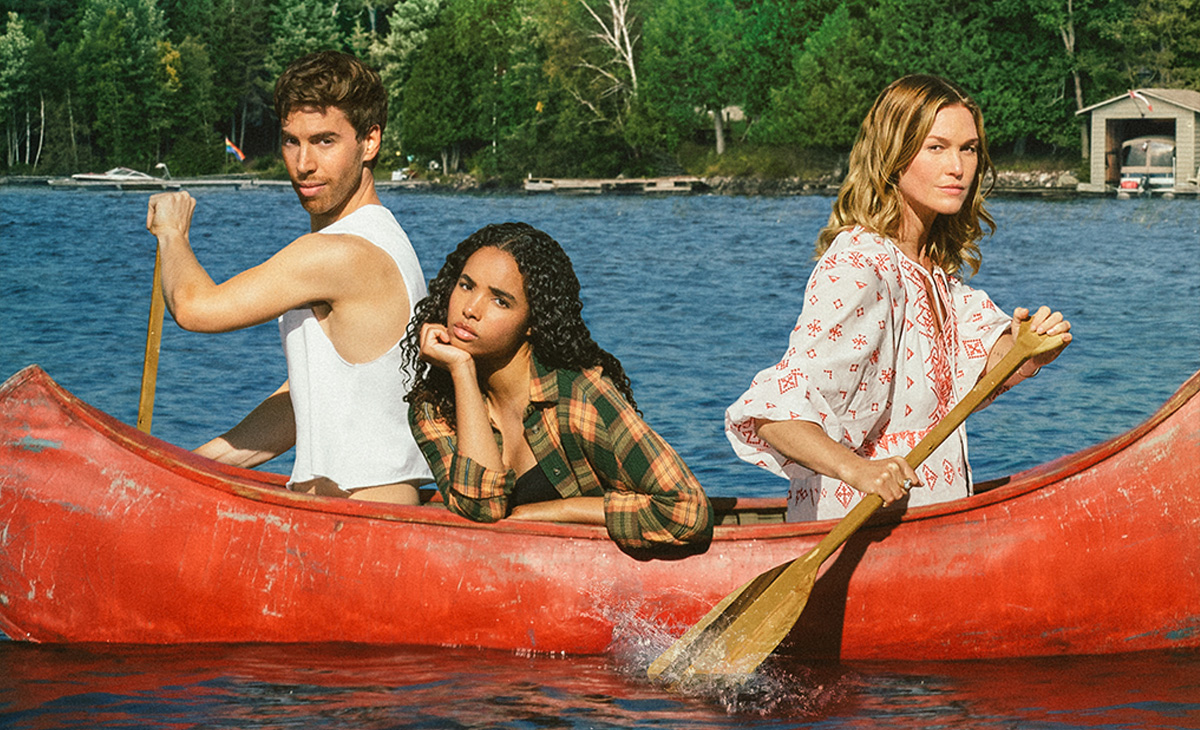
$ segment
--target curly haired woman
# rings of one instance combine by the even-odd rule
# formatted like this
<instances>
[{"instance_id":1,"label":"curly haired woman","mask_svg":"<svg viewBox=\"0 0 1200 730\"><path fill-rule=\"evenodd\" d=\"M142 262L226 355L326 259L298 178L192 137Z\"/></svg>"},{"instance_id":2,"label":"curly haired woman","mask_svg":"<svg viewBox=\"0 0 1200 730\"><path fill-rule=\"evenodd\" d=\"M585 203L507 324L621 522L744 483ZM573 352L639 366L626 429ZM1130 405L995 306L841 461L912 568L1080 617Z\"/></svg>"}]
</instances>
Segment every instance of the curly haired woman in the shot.
<instances>
[{"instance_id":1,"label":"curly haired woman","mask_svg":"<svg viewBox=\"0 0 1200 730\"><path fill-rule=\"evenodd\" d=\"M849 171L815 249L819 259L808 283L803 307L781 362L758 373L747 392L726 410L726 432L738 456L790 479L787 519L794 521L843 517L866 493L877 493L888 503L905 498L907 487L920 486L906 497L910 507L964 497L972 492L965 429L961 427L915 471L902 458L1011 347L1017 322L1031 317L1029 310L1017 309L1011 318L999 311L985 293L961 282L963 268L978 269L981 221L994 229L994 222L984 208L982 182L992 170L979 106L959 87L939 77L915 75L896 80L880 94L864 121L850 156ZM1044 306L1031 315L1034 331L1070 339L1070 323ZM1029 361L1004 385L1012 387L1058 355L1056 350Z\"/></svg>"},{"instance_id":2,"label":"curly haired woman","mask_svg":"<svg viewBox=\"0 0 1200 730\"><path fill-rule=\"evenodd\" d=\"M636 409L629 381L618 360L595 343L582 317L579 284L567 255L552 237L522 222L488 225L459 244L430 285L428 296L419 302L403 346L417 376L409 397L411 426L449 510L474 520L490 522L505 518L603 524L620 547L635 550L706 542L711 537L713 510L700 485L676 452L643 421Z\"/></svg>"}]
</instances>

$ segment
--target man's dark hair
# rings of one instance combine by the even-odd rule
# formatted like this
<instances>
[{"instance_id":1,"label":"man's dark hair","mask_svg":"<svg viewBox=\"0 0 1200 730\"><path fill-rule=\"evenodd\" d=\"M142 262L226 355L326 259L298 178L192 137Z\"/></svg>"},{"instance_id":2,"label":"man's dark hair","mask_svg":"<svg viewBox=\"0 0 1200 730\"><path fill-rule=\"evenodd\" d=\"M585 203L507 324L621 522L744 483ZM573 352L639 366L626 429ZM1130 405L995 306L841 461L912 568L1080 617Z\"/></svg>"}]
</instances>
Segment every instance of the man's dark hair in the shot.
<instances>
[{"instance_id":1,"label":"man's dark hair","mask_svg":"<svg viewBox=\"0 0 1200 730\"><path fill-rule=\"evenodd\" d=\"M387 118L387 96L379 74L352 55L335 51L321 51L302 56L291 63L277 81L274 94L275 110L281 124L294 109L309 107L321 108L336 107L344 113L355 130L357 139L362 140L373 126L378 126L382 134Z\"/></svg>"}]
</instances>

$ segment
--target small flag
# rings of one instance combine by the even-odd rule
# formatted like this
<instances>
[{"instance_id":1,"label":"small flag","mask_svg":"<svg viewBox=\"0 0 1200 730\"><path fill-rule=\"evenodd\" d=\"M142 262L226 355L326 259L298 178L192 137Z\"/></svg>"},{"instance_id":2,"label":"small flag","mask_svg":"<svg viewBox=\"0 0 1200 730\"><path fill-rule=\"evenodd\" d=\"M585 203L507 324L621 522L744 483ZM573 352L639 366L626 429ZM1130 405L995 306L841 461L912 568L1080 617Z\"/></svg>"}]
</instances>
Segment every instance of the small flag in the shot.
<instances>
[{"instance_id":1,"label":"small flag","mask_svg":"<svg viewBox=\"0 0 1200 730\"><path fill-rule=\"evenodd\" d=\"M245 155L227 136L225 139L226 153L233 154L240 162L245 160Z\"/></svg>"},{"instance_id":2,"label":"small flag","mask_svg":"<svg viewBox=\"0 0 1200 730\"><path fill-rule=\"evenodd\" d=\"M1148 111L1153 111L1152 106L1146 97L1137 90L1130 90L1128 94L1131 98L1142 101L1146 106Z\"/></svg>"}]
</instances>

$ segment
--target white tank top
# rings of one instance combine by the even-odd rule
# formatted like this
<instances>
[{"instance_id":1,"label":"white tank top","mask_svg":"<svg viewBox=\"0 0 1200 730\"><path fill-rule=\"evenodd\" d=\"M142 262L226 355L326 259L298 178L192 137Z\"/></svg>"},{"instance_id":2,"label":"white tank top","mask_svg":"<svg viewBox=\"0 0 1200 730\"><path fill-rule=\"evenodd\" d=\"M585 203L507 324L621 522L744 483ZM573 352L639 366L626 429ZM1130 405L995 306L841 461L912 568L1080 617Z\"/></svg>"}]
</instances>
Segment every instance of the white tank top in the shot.
<instances>
[{"instance_id":1,"label":"white tank top","mask_svg":"<svg viewBox=\"0 0 1200 730\"><path fill-rule=\"evenodd\" d=\"M309 307L287 311L278 320L287 362L290 391L296 426L295 461L291 479L292 483L325 476L347 490L411 480L432 481L432 474L413 437L408 422L408 405L404 400L412 375L402 367L399 341L379 358L367 363L349 363L339 355ZM318 232L357 235L384 250L395 261L407 290L411 310L427 291L420 265L407 236L390 211L381 205L366 205Z\"/></svg>"}]
</instances>

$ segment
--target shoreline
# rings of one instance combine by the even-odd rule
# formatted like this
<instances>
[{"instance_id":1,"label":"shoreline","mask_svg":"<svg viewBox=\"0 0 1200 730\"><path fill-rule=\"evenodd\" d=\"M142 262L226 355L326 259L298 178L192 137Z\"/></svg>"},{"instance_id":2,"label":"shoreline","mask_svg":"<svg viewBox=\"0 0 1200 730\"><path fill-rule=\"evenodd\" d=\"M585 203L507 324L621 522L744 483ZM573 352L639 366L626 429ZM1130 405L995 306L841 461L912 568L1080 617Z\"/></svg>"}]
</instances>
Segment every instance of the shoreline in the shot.
<instances>
[{"instance_id":1,"label":"shoreline","mask_svg":"<svg viewBox=\"0 0 1200 730\"><path fill-rule=\"evenodd\" d=\"M742 177L696 177L694 186L687 190L665 191L600 191L596 189L573 191L530 191L519 185L509 185L493 180L480 181L465 174L431 180L375 180L379 190L420 190L432 192L523 194L538 195L646 195L654 197L681 195L717 195L779 197L786 196L836 196L841 181L827 175L819 179ZM56 189L134 190L177 189L184 187L221 187L248 190L289 186L288 180L261 179L249 174L239 175L164 179L148 186L141 185L128 187L110 183L80 183L67 177L23 175L0 176L0 187L46 187ZM988 197L1036 197L1047 198L1116 197L1116 190L1097 191L1080 189L1080 183L1072 173L1059 171L1000 172Z\"/></svg>"}]
</instances>

